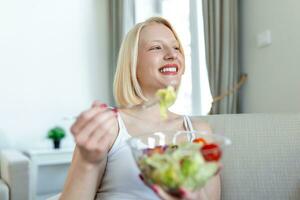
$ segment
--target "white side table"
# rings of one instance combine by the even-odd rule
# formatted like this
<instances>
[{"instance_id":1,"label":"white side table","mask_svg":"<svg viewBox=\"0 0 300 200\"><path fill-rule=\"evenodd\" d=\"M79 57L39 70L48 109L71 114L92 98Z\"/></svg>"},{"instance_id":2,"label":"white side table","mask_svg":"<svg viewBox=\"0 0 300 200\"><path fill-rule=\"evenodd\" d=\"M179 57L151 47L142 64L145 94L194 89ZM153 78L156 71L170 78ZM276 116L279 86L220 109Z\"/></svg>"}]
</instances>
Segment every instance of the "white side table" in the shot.
<instances>
[{"instance_id":1,"label":"white side table","mask_svg":"<svg viewBox=\"0 0 300 200\"><path fill-rule=\"evenodd\" d=\"M32 169L31 173L32 175L31 179L32 179L31 185L32 191L32 196L33 200L43 200L61 191L63 186L72 157L74 149L57 149L59 150L51 149L44 149L40 150L28 150L23 152L28 156L32 162Z\"/></svg>"}]
</instances>

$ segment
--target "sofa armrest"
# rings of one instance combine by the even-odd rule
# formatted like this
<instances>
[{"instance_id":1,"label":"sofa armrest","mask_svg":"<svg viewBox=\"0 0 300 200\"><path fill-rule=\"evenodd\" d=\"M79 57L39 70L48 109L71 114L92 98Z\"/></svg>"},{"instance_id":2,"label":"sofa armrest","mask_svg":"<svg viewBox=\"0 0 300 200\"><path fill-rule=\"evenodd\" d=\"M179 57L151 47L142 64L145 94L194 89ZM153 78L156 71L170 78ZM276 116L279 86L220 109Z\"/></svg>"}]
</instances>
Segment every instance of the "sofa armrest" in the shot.
<instances>
[{"instance_id":1,"label":"sofa armrest","mask_svg":"<svg viewBox=\"0 0 300 200\"><path fill-rule=\"evenodd\" d=\"M9 190L10 200L30 200L31 198L31 192L30 194L31 188L31 179L30 181L31 174L30 159L21 152L17 150L2 150L0 155L1 157L1 165L0 167L2 179L6 182L9 188Z\"/></svg>"},{"instance_id":2,"label":"sofa armrest","mask_svg":"<svg viewBox=\"0 0 300 200\"><path fill-rule=\"evenodd\" d=\"M3 200L9 200L9 189L5 182L1 179L0 180L0 199Z\"/></svg>"}]
</instances>

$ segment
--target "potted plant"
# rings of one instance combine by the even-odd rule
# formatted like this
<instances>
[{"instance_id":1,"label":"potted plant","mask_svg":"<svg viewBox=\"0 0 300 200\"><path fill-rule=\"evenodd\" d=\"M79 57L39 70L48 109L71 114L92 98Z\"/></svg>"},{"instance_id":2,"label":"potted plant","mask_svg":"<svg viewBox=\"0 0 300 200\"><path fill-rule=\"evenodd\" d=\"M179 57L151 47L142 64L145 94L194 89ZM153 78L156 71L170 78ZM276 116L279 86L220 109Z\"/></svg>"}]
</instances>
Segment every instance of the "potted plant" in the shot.
<instances>
[{"instance_id":1,"label":"potted plant","mask_svg":"<svg viewBox=\"0 0 300 200\"><path fill-rule=\"evenodd\" d=\"M54 147L55 149L59 149L60 147L60 143L61 139L63 139L64 138L66 134L65 135L65 130L63 128L59 127L55 127L51 129L48 132L48 138L53 140Z\"/></svg>"}]
</instances>

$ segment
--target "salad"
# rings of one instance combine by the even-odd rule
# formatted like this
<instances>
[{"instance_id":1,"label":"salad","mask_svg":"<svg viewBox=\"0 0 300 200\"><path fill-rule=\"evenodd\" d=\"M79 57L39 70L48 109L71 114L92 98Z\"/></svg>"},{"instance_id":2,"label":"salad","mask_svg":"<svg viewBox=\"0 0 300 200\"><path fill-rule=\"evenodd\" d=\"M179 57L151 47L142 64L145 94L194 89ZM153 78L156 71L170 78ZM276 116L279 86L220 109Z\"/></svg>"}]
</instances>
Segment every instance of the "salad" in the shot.
<instances>
[{"instance_id":1,"label":"salad","mask_svg":"<svg viewBox=\"0 0 300 200\"><path fill-rule=\"evenodd\" d=\"M169 107L174 104L174 103L176 99L176 93L174 87L170 86L167 87L163 89L159 89L156 93L156 95L159 99L160 110L160 114L163 119L167 119L167 112Z\"/></svg>"},{"instance_id":2,"label":"salad","mask_svg":"<svg viewBox=\"0 0 300 200\"><path fill-rule=\"evenodd\" d=\"M163 189L171 194L176 195L182 187L192 191L205 185L208 180L216 174L219 169L218 161L221 157L221 151L217 143L208 143L202 138L197 138L191 142L187 142L176 145L157 146L153 148L148 148L143 150L143 153L138 160L138 165L143 175L149 184L156 184L162 187Z\"/></svg>"}]
</instances>

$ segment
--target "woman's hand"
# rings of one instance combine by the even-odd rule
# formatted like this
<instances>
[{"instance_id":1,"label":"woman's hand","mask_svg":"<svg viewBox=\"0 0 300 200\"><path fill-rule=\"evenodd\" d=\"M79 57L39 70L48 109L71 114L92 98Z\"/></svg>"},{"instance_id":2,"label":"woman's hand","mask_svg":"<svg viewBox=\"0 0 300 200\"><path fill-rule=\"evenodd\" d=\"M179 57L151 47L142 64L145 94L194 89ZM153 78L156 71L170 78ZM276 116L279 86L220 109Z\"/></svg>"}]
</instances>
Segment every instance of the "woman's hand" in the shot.
<instances>
[{"instance_id":1,"label":"woman's hand","mask_svg":"<svg viewBox=\"0 0 300 200\"><path fill-rule=\"evenodd\" d=\"M71 132L75 138L76 146L82 160L88 164L99 164L106 156L108 152L116 138L118 133L117 110L108 108L108 106L98 101L95 101L91 108L81 113L71 128Z\"/></svg>"},{"instance_id":2,"label":"woman's hand","mask_svg":"<svg viewBox=\"0 0 300 200\"><path fill-rule=\"evenodd\" d=\"M162 200L208 200L207 196L206 195L204 189L201 189L194 192L190 192L187 190L183 189L183 188L179 190L179 192L178 197L171 196L171 195L167 193L160 187L156 185L152 185L151 188Z\"/></svg>"},{"instance_id":3,"label":"woman's hand","mask_svg":"<svg viewBox=\"0 0 300 200\"><path fill-rule=\"evenodd\" d=\"M220 188L220 178L219 171L218 171L215 176L214 176L208 181L204 187L193 192L190 191L184 188L180 188L178 194L176 195L177 197L171 195L166 192L160 187L157 185L150 185L145 181L143 176L140 173L140 179L149 187L163 200L220 200L221 193Z\"/></svg>"}]
</instances>

